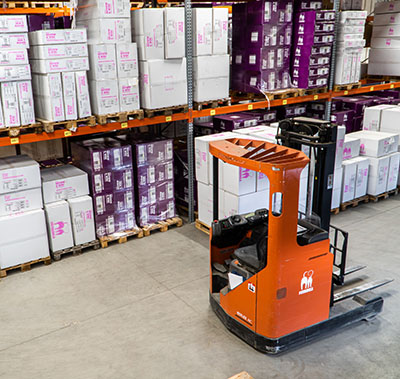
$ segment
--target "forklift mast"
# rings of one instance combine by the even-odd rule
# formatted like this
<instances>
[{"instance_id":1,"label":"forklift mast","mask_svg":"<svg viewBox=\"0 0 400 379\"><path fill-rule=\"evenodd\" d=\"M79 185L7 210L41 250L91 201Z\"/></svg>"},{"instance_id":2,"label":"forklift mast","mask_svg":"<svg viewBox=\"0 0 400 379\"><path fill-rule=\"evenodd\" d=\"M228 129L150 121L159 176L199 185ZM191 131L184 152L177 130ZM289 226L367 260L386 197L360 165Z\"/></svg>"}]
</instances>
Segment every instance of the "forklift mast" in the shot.
<instances>
[{"instance_id":1,"label":"forklift mast","mask_svg":"<svg viewBox=\"0 0 400 379\"><path fill-rule=\"evenodd\" d=\"M331 207L333 184L333 177L335 160L337 133L337 126L328 121L319 120L305 117L297 117L280 121L278 130L277 139L282 145L302 151L304 146L309 147L310 165L309 188L308 193L313 196L312 205L308 203L308 212L307 216L311 216L311 210L321 219L321 227L325 230L329 231L330 223Z\"/></svg>"}]
</instances>

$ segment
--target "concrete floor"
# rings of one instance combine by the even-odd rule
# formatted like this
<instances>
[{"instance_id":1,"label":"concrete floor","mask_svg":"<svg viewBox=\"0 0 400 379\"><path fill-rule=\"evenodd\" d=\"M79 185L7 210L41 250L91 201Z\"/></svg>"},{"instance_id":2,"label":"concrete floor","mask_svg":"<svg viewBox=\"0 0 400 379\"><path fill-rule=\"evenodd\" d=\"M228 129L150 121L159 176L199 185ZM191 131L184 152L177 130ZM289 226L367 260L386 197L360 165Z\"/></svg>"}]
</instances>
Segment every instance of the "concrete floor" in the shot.
<instances>
[{"instance_id":1,"label":"concrete floor","mask_svg":"<svg viewBox=\"0 0 400 379\"><path fill-rule=\"evenodd\" d=\"M149 237L64 259L49 266L39 266L26 273L16 272L0 282L0 378L7 378L186 378L225 379L243 370L247 371L257 379L268 378L400 378L400 372L400 296L397 289L400 282L400 196L373 204L364 204L333 217L333 223L350 231L350 263L364 263L369 266L359 276L369 276L371 280L387 277L394 278L395 282L379 290L385 297L384 312L371 322L363 322L334 335L278 357L265 356L250 347L226 330L211 310L208 303L208 260L207 237L190 225L164 233L155 233Z\"/></svg>"}]
</instances>

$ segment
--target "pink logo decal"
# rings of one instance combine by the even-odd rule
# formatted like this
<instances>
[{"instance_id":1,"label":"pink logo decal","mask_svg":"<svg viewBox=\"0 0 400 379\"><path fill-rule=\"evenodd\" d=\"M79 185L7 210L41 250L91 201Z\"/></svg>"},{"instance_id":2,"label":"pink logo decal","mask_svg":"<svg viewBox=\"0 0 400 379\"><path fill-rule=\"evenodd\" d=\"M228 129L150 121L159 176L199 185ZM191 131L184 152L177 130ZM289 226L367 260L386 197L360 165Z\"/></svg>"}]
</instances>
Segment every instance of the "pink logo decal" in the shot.
<instances>
[{"instance_id":1,"label":"pink logo decal","mask_svg":"<svg viewBox=\"0 0 400 379\"><path fill-rule=\"evenodd\" d=\"M51 222L51 227L52 237L53 239L64 234L67 232L63 229L67 226L67 223L66 223L62 221L58 222Z\"/></svg>"}]
</instances>

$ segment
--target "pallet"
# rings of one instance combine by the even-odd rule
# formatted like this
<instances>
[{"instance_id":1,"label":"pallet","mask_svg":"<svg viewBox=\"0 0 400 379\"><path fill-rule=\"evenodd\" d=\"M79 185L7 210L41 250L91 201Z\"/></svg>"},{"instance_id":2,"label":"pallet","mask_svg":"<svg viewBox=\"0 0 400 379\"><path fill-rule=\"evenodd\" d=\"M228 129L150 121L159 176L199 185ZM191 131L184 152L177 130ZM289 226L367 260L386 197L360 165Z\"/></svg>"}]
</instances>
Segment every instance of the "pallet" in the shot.
<instances>
[{"instance_id":1,"label":"pallet","mask_svg":"<svg viewBox=\"0 0 400 379\"><path fill-rule=\"evenodd\" d=\"M75 133L78 127L83 126L90 126L92 127L96 125L96 118L93 116L88 116L90 117L75 120L61 121L57 121L59 122L44 120L39 118L37 121L40 122L43 128L46 133L53 133L57 129L65 129Z\"/></svg>"},{"instance_id":2,"label":"pallet","mask_svg":"<svg viewBox=\"0 0 400 379\"><path fill-rule=\"evenodd\" d=\"M241 372L229 378L230 379L253 379L253 377L248 373L244 371Z\"/></svg>"},{"instance_id":3,"label":"pallet","mask_svg":"<svg viewBox=\"0 0 400 379\"><path fill-rule=\"evenodd\" d=\"M373 75L369 75L368 77L367 75L366 81L367 83L386 82L396 82L400 80L400 76L391 76Z\"/></svg>"},{"instance_id":4,"label":"pallet","mask_svg":"<svg viewBox=\"0 0 400 379\"><path fill-rule=\"evenodd\" d=\"M389 197L389 193L387 192L385 192L381 194L374 196L376 195L369 195L369 200L375 203L379 202L378 201L378 200L383 199L387 199Z\"/></svg>"},{"instance_id":5,"label":"pallet","mask_svg":"<svg viewBox=\"0 0 400 379\"><path fill-rule=\"evenodd\" d=\"M130 4L131 8L143 8L145 4L144 2L135 2L131 1Z\"/></svg>"},{"instance_id":6,"label":"pallet","mask_svg":"<svg viewBox=\"0 0 400 379\"><path fill-rule=\"evenodd\" d=\"M321 87L308 89L304 89L300 90L301 92L301 96L311 95L315 95L328 92L328 88L326 85L325 87Z\"/></svg>"},{"instance_id":7,"label":"pallet","mask_svg":"<svg viewBox=\"0 0 400 379\"><path fill-rule=\"evenodd\" d=\"M186 217L188 217L188 207L184 205L176 203L175 205L178 212L180 214ZM198 216L198 211L194 211L194 215L196 219Z\"/></svg>"},{"instance_id":8,"label":"pallet","mask_svg":"<svg viewBox=\"0 0 400 379\"><path fill-rule=\"evenodd\" d=\"M146 118L151 118L157 116L170 116L176 113L187 113L188 111L188 105L180 105L176 106L162 108L152 109L144 109L144 113Z\"/></svg>"},{"instance_id":9,"label":"pallet","mask_svg":"<svg viewBox=\"0 0 400 379\"><path fill-rule=\"evenodd\" d=\"M51 258L49 257L44 257L46 258L42 258L28 262L6 268L0 270L0 278L3 278L7 276L8 272L13 270L20 269L22 273L23 272L31 270L31 266L38 263L43 263L47 265L51 264Z\"/></svg>"},{"instance_id":10,"label":"pallet","mask_svg":"<svg viewBox=\"0 0 400 379\"><path fill-rule=\"evenodd\" d=\"M23 125L24 126L11 127L5 128L0 130L0 135L6 135L10 137L10 138L14 138L17 137L26 132L32 132L32 129L35 133L39 134L43 132L43 128L42 124L38 123L33 123L35 124Z\"/></svg>"},{"instance_id":11,"label":"pallet","mask_svg":"<svg viewBox=\"0 0 400 379\"><path fill-rule=\"evenodd\" d=\"M178 217L173 217L173 218L165 220L166 221L160 221L156 223L142 227L144 234L144 236L149 236L151 233L151 231L158 230L162 232L166 232L169 228L170 227L175 225L180 228L183 224L182 218Z\"/></svg>"},{"instance_id":12,"label":"pallet","mask_svg":"<svg viewBox=\"0 0 400 379\"><path fill-rule=\"evenodd\" d=\"M301 96L302 90L295 88L290 89L285 89L268 92L262 93L249 93L237 91L233 90L230 92L232 97L236 100L265 100L267 97L269 101L275 100L284 99L296 97Z\"/></svg>"},{"instance_id":13,"label":"pallet","mask_svg":"<svg viewBox=\"0 0 400 379\"><path fill-rule=\"evenodd\" d=\"M361 88L361 82L357 82L357 83L346 84L338 85L334 85L333 89L336 93L336 91L340 91L356 89Z\"/></svg>"},{"instance_id":14,"label":"pallet","mask_svg":"<svg viewBox=\"0 0 400 379\"><path fill-rule=\"evenodd\" d=\"M136 236L138 238L142 238L143 236L143 230L140 228L136 227L136 228L129 230L121 232L114 233L108 236L100 237L99 240L102 248L107 248L109 243L112 242L117 241L119 245L120 244L127 242L128 238Z\"/></svg>"},{"instance_id":15,"label":"pallet","mask_svg":"<svg viewBox=\"0 0 400 379\"><path fill-rule=\"evenodd\" d=\"M46 9L53 8L63 8L63 2L53 1L30 1L29 3L31 8L48 8Z\"/></svg>"},{"instance_id":16,"label":"pallet","mask_svg":"<svg viewBox=\"0 0 400 379\"><path fill-rule=\"evenodd\" d=\"M368 203L369 201L369 195L366 195L359 198L351 200L341 204L340 206L340 210L343 211L344 211L349 207L355 207L362 203Z\"/></svg>"},{"instance_id":17,"label":"pallet","mask_svg":"<svg viewBox=\"0 0 400 379\"><path fill-rule=\"evenodd\" d=\"M331 212L334 216L335 215L339 214L340 208L340 207L332 209L331 208Z\"/></svg>"},{"instance_id":18,"label":"pallet","mask_svg":"<svg viewBox=\"0 0 400 379\"><path fill-rule=\"evenodd\" d=\"M218 107L227 106L231 106L231 99L230 97L222 99L205 101L201 102L194 102L193 105L193 109L199 111L203 110L204 109L213 109Z\"/></svg>"},{"instance_id":19,"label":"pallet","mask_svg":"<svg viewBox=\"0 0 400 379\"><path fill-rule=\"evenodd\" d=\"M25 8L29 8L29 2L27 1L7 1L6 4L8 9L13 9L20 8L18 9Z\"/></svg>"},{"instance_id":20,"label":"pallet","mask_svg":"<svg viewBox=\"0 0 400 379\"><path fill-rule=\"evenodd\" d=\"M100 244L99 240L96 239L96 240L68 248L53 252L50 253L53 260L58 261L60 260L63 255L71 253L74 256L82 254L83 250L87 249L88 248L92 248L96 250L100 248Z\"/></svg>"},{"instance_id":21,"label":"pallet","mask_svg":"<svg viewBox=\"0 0 400 379\"><path fill-rule=\"evenodd\" d=\"M210 227L201 221L197 219L195 221L195 227L199 230L207 234L208 236L210 233Z\"/></svg>"},{"instance_id":22,"label":"pallet","mask_svg":"<svg viewBox=\"0 0 400 379\"><path fill-rule=\"evenodd\" d=\"M121 122L119 123L125 122L136 119L140 120L144 118L144 114L143 110L139 109L140 110L126 111L103 115L97 115L95 116L98 123L98 124L103 125L113 122Z\"/></svg>"}]
</instances>

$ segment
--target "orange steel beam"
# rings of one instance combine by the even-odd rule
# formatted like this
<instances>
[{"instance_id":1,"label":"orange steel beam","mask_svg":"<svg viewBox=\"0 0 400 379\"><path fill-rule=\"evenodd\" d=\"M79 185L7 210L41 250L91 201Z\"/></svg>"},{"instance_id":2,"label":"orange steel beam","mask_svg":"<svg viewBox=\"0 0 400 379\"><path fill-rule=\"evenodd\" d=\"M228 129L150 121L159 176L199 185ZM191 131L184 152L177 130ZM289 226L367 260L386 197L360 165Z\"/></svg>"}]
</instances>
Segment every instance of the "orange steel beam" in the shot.
<instances>
[{"instance_id":1,"label":"orange steel beam","mask_svg":"<svg viewBox=\"0 0 400 379\"><path fill-rule=\"evenodd\" d=\"M43 8L45 7L37 8L0 8L0 14L44 14L48 15L53 13L55 17L70 16L71 12L69 8L65 6L66 7L58 8Z\"/></svg>"},{"instance_id":2,"label":"orange steel beam","mask_svg":"<svg viewBox=\"0 0 400 379\"><path fill-rule=\"evenodd\" d=\"M313 95L302 96L269 101L262 101L239 104L198 111L191 110L187 113L179 113L168 116L158 116L141 120L131 120L125 123L115 122L104 125L97 125L93 127L86 126L78 127L76 132L72 132L68 130L57 130L53 133L46 133L36 134L34 133L24 134L14 138L10 137L0 137L0 147L55 139L99 133L151 125L180 120L187 120L200 117L226 114L263 108L274 107L291 104L320 100L330 100L334 97L355 95L388 89L400 88L400 82L392 82L394 83L376 84L366 86L356 89L330 92Z\"/></svg>"}]
</instances>

